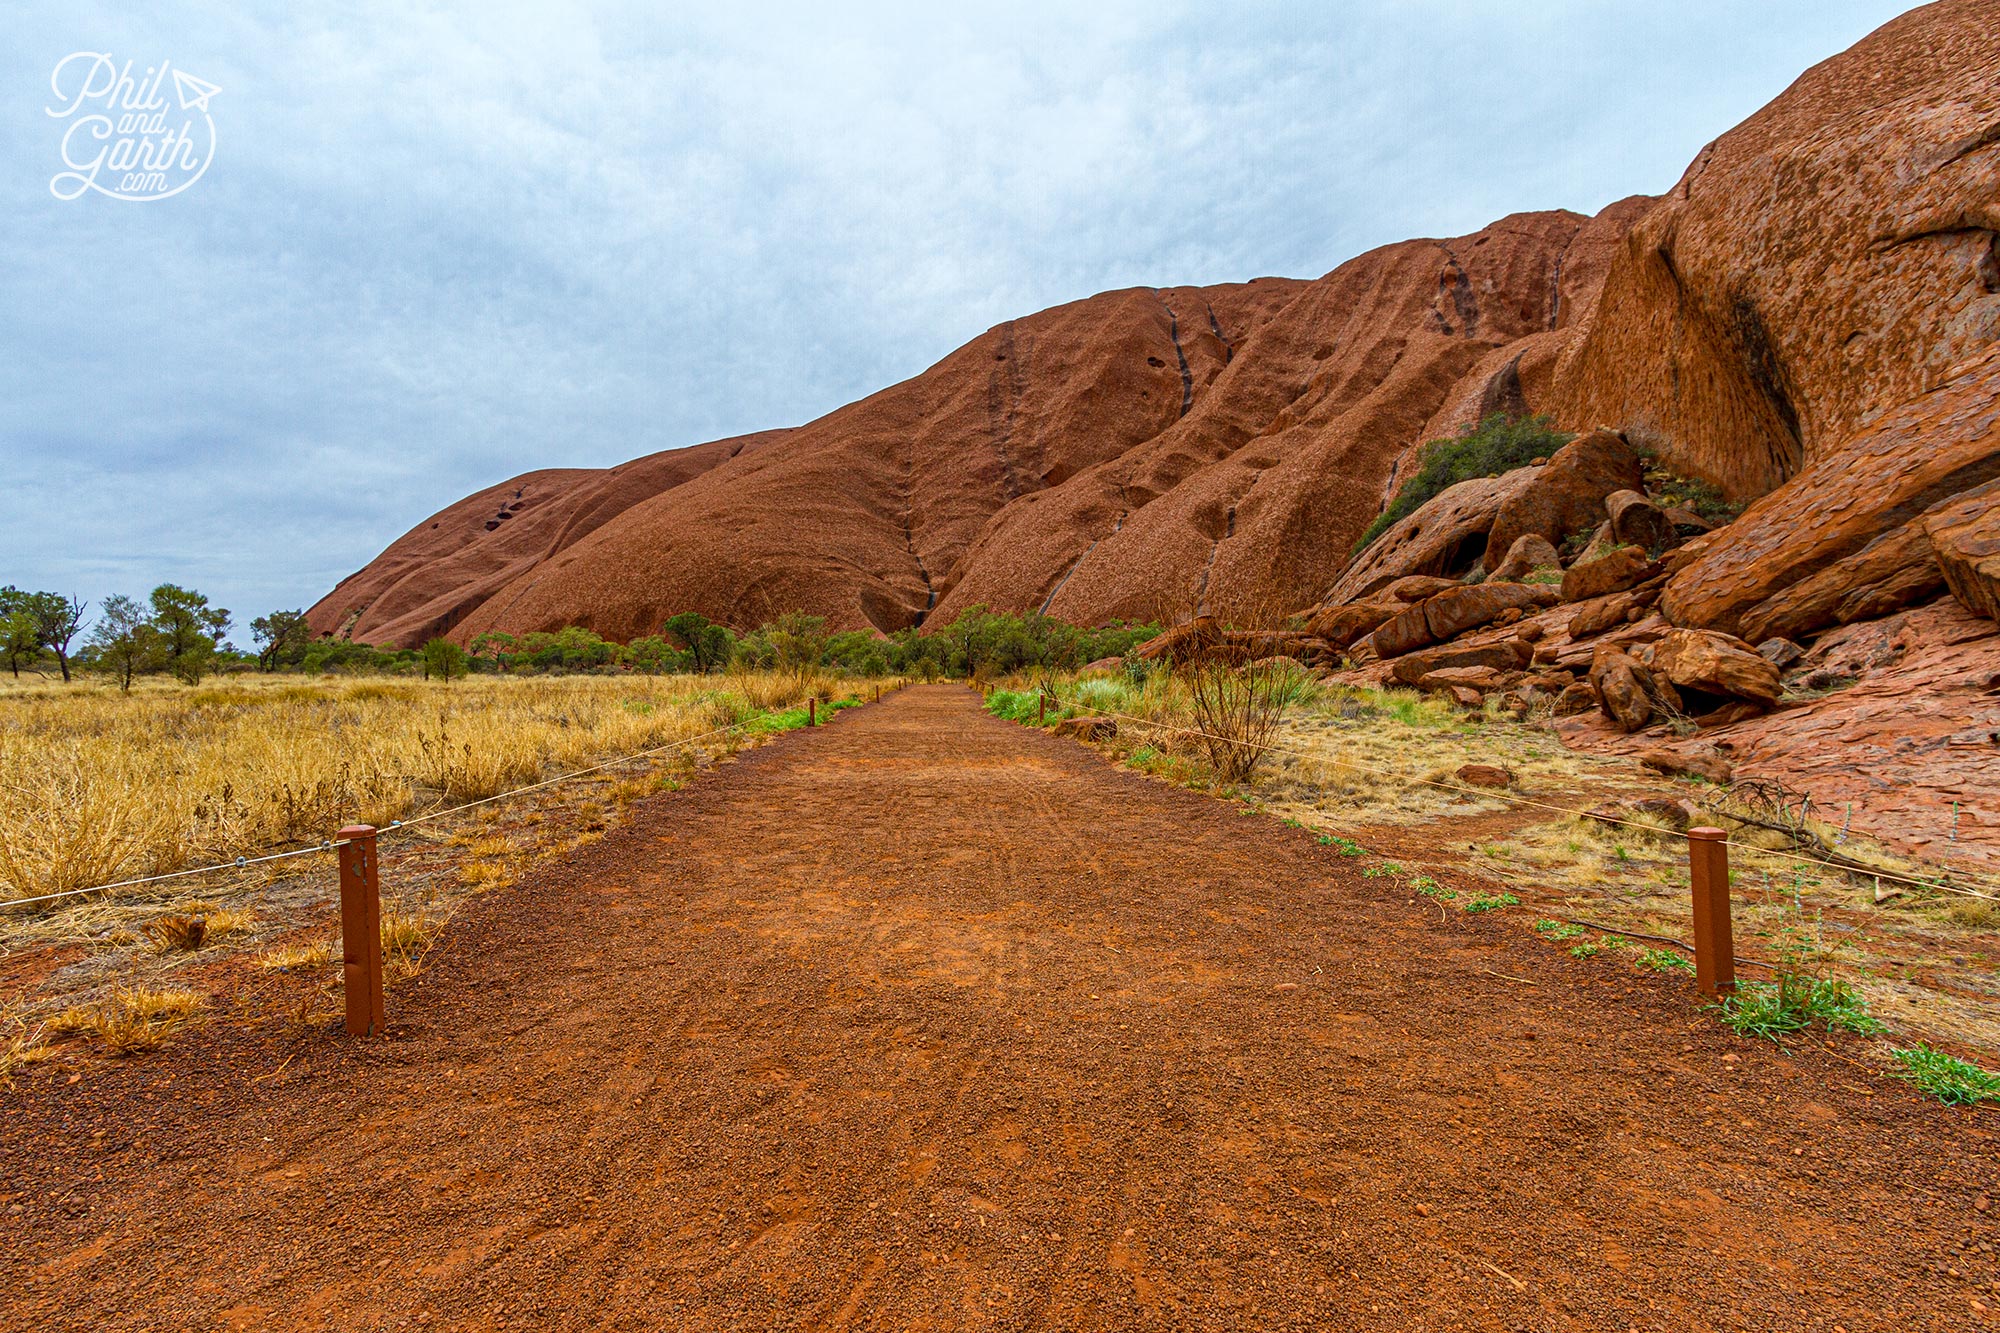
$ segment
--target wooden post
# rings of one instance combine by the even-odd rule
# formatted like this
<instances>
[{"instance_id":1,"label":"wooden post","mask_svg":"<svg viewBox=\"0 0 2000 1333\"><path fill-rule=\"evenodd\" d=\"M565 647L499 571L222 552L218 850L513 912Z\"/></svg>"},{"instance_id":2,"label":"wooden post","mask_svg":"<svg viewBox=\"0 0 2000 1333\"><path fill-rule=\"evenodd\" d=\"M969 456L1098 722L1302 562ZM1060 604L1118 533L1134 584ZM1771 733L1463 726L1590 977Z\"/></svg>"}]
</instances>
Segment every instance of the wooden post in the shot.
<instances>
[{"instance_id":1,"label":"wooden post","mask_svg":"<svg viewBox=\"0 0 2000 1333\"><path fill-rule=\"evenodd\" d=\"M809 696L808 703L808 726L816 726L816 699Z\"/></svg>"},{"instance_id":2,"label":"wooden post","mask_svg":"<svg viewBox=\"0 0 2000 1333\"><path fill-rule=\"evenodd\" d=\"M382 984L382 957L377 832L373 826L355 825L343 828L338 835L346 1030L349 1035L366 1036L381 1035L386 1025Z\"/></svg>"},{"instance_id":3,"label":"wooden post","mask_svg":"<svg viewBox=\"0 0 2000 1333\"><path fill-rule=\"evenodd\" d=\"M1045 723L1046 719L1047 701L1047 696L1045 692L1039 696L1038 711L1038 724Z\"/></svg>"},{"instance_id":4,"label":"wooden post","mask_svg":"<svg viewBox=\"0 0 2000 1333\"><path fill-rule=\"evenodd\" d=\"M1711 827L1698 827L1688 830L1690 860L1697 985L1704 994L1714 998L1735 990L1732 922L1727 849L1724 831Z\"/></svg>"}]
</instances>

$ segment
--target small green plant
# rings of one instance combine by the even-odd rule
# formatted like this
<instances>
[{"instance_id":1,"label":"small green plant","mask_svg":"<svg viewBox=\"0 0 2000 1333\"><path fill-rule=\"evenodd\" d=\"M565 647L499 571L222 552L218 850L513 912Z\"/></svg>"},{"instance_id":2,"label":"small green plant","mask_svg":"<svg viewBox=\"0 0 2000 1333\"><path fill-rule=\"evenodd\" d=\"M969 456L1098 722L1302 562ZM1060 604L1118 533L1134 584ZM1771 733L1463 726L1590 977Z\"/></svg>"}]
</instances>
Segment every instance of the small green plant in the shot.
<instances>
[{"instance_id":1,"label":"small green plant","mask_svg":"<svg viewBox=\"0 0 2000 1333\"><path fill-rule=\"evenodd\" d=\"M1693 962L1683 955L1673 950L1657 948L1645 948L1639 955L1638 962L1649 969L1659 973L1678 972L1687 972L1692 973L1695 969Z\"/></svg>"},{"instance_id":2,"label":"small green plant","mask_svg":"<svg viewBox=\"0 0 2000 1333\"><path fill-rule=\"evenodd\" d=\"M1713 1007L1723 1023L1739 1036L1766 1037L1781 1045L1783 1036L1820 1024L1828 1030L1870 1034L1884 1031L1883 1025L1869 1014L1864 998L1846 981L1782 972L1775 982L1739 982L1735 992Z\"/></svg>"},{"instance_id":3,"label":"small green plant","mask_svg":"<svg viewBox=\"0 0 2000 1333\"><path fill-rule=\"evenodd\" d=\"M1587 941L1576 944L1569 951L1571 956L1580 959L1586 959L1594 956L1603 950L1605 946L1605 941L1601 938L1597 941Z\"/></svg>"},{"instance_id":4,"label":"small green plant","mask_svg":"<svg viewBox=\"0 0 2000 1333\"><path fill-rule=\"evenodd\" d=\"M1353 840L1336 835L1321 835L1318 839L1319 846L1335 846L1342 857L1359 857L1367 854L1366 849Z\"/></svg>"},{"instance_id":5,"label":"small green plant","mask_svg":"<svg viewBox=\"0 0 2000 1333\"><path fill-rule=\"evenodd\" d=\"M1687 509L1704 519L1719 525L1731 522L1741 513L1743 506L1729 502L1715 486L1699 480L1668 475L1660 478L1656 484L1657 502L1667 508L1679 507Z\"/></svg>"},{"instance_id":6,"label":"small green plant","mask_svg":"<svg viewBox=\"0 0 2000 1333\"><path fill-rule=\"evenodd\" d=\"M1910 1081L1921 1091L1948 1105L1970 1105L1984 1101L2000 1101L2000 1075L1921 1044L1912 1048L1893 1048L1891 1054L1904 1067L1899 1071L1892 1071L1892 1076Z\"/></svg>"},{"instance_id":7,"label":"small green plant","mask_svg":"<svg viewBox=\"0 0 2000 1333\"><path fill-rule=\"evenodd\" d=\"M1498 894L1476 896L1463 904L1463 910L1469 913L1480 913L1517 905L1522 901L1512 893L1503 892Z\"/></svg>"},{"instance_id":8,"label":"small green plant","mask_svg":"<svg viewBox=\"0 0 2000 1333\"><path fill-rule=\"evenodd\" d=\"M1451 901L1457 899L1458 895L1456 891L1445 888L1431 877L1419 876L1411 880L1410 887L1419 894L1437 901Z\"/></svg>"},{"instance_id":9,"label":"small green plant","mask_svg":"<svg viewBox=\"0 0 2000 1333\"><path fill-rule=\"evenodd\" d=\"M1517 419L1497 413L1461 431L1457 436L1430 441L1421 451L1417 471L1401 488L1396 497L1360 538L1353 551L1357 555L1385 531L1449 487L1474 478L1503 473L1549 456L1573 437L1555 428L1547 418L1539 416Z\"/></svg>"},{"instance_id":10,"label":"small green plant","mask_svg":"<svg viewBox=\"0 0 2000 1333\"><path fill-rule=\"evenodd\" d=\"M1364 878L1371 878L1395 877L1402 874L1402 868L1398 864L1391 862L1382 865L1368 868L1363 871Z\"/></svg>"},{"instance_id":11,"label":"small green plant","mask_svg":"<svg viewBox=\"0 0 2000 1333\"><path fill-rule=\"evenodd\" d=\"M1559 942L1577 938L1585 933L1585 928L1574 924L1559 922L1547 919L1535 921L1533 928L1549 940Z\"/></svg>"}]
</instances>

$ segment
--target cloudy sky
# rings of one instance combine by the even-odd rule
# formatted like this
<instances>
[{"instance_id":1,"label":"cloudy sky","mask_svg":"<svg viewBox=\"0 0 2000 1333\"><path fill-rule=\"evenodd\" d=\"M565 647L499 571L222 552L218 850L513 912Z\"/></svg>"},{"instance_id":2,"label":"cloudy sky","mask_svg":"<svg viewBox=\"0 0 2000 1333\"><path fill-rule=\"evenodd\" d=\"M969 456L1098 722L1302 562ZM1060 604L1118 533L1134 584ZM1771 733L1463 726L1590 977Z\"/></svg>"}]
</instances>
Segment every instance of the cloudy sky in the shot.
<instances>
[{"instance_id":1,"label":"cloudy sky","mask_svg":"<svg viewBox=\"0 0 2000 1333\"><path fill-rule=\"evenodd\" d=\"M308 603L434 509L531 466L611 464L646 452L810 418L920 370L997 321L1107 289L1319 274L1369 247L1412 236L1461 234L1509 211L1559 206L1590 212L1623 195L1664 191L1703 144L1907 5L1887 0L1400 2L949 6L409 3L128 5L16 0L0 44L0 322L0 581L100 597L173 579L210 592L239 617ZM56 198L65 131L93 108L50 116L89 83L80 64L52 87L56 66L74 52L104 52L137 74L164 61L217 87L204 118L163 94L208 169L165 199Z\"/></svg>"}]
</instances>

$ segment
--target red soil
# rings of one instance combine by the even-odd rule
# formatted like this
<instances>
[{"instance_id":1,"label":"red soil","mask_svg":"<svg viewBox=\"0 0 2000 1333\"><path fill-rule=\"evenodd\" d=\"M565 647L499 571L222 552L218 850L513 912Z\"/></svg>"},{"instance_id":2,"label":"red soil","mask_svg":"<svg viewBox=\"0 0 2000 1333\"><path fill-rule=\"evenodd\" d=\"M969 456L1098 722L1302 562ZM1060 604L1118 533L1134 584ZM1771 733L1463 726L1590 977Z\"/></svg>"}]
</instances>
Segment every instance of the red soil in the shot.
<instances>
[{"instance_id":1,"label":"red soil","mask_svg":"<svg viewBox=\"0 0 2000 1333\"><path fill-rule=\"evenodd\" d=\"M158 1055L25 1085L0 1108L0 1325L24 1328L779 1328L1958 1329L1980 1324L2000 1296L1993 1244L1995 1117L1930 1105L1827 1048L1736 1041L1699 1013L1690 985L1573 960L1513 926L1408 901L1305 834L1110 767L1089 750L983 716L961 688L918 688L756 751L681 793L659 798L558 869L470 906L420 980L391 994L391 1038L373 1044L216 1024Z\"/></svg>"}]
</instances>

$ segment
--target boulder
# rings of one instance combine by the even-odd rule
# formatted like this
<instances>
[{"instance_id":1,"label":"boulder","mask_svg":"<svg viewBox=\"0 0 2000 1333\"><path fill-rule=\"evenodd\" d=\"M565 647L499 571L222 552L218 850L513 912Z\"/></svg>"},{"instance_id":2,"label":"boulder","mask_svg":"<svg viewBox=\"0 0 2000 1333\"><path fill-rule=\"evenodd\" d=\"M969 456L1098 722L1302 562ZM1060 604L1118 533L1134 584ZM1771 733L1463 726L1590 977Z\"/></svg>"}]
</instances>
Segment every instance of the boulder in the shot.
<instances>
[{"instance_id":1,"label":"boulder","mask_svg":"<svg viewBox=\"0 0 2000 1333\"><path fill-rule=\"evenodd\" d=\"M1116 737L1117 729L1115 721L1109 718L1090 716L1078 716L1060 720L1054 728L1055 734L1067 736L1083 741L1102 741Z\"/></svg>"},{"instance_id":2,"label":"boulder","mask_svg":"<svg viewBox=\"0 0 2000 1333\"><path fill-rule=\"evenodd\" d=\"M1394 580L1373 595L1375 599L1411 603L1421 602L1440 593L1459 586L1459 580L1427 575L1411 575Z\"/></svg>"},{"instance_id":3,"label":"boulder","mask_svg":"<svg viewBox=\"0 0 2000 1333\"><path fill-rule=\"evenodd\" d=\"M1472 786L1499 789L1504 789L1515 785L1515 775L1508 769L1492 765L1474 763L1464 765L1457 769L1455 776L1460 783Z\"/></svg>"},{"instance_id":4,"label":"boulder","mask_svg":"<svg viewBox=\"0 0 2000 1333\"><path fill-rule=\"evenodd\" d=\"M1514 673L1491 666L1474 666L1444 667L1427 672L1415 682L1416 688L1430 692L1442 692L1457 688L1468 688L1485 692L1505 688L1514 677Z\"/></svg>"},{"instance_id":5,"label":"boulder","mask_svg":"<svg viewBox=\"0 0 2000 1333\"><path fill-rule=\"evenodd\" d=\"M1598 696L1594 687L1587 681L1577 681L1563 688L1555 702L1553 711L1557 717L1572 716L1590 711L1598 706Z\"/></svg>"},{"instance_id":6,"label":"boulder","mask_svg":"<svg viewBox=\"0 0 2000 1333\"><path fill-rule=\"evenodd\" d=\"M1145 660L1155 660L1171 663L1192 659L1222 644L1224 640L1224 630L1212 616L1202 616L1170 628L1134 649L1136 656Z\"/></svg>"},{"instance_id":7,"label":"boulder","mask_svg":"<svg viewBox=\"0 0 2000 1333\"><path fill-rule=\"evenodd\" d=\"M1679 688L1751 702L1768 708L1776 703L1783 692L1778 668L1743 641L1714 631L1681 628L1668 631L1651 648L1649 661L1653 672Z\"/></svg>"},{"instance_id":8,"label":"boulder","mask_svg":"<svg viewBox=\"0 0 2000 1333\"><path fill-rule=\"evenodd\" d=\"M1120 671L1124 665L1124 658L1116 656L1101 658L1086 664L1083 670L1087 672L1101 671L1108 672Z\"/></svg>"},{"instance_id":9,"label":"boulder","mask_svg":"<svg viewBox=\"0 0 2000 1333\"><path fill-rule=\"evenodd\" d=\"M1332 654L1331 644L1309 633L1287 630L1225 630L1211 652L1238 665L1287 657L1300 665L1322 661Z\"/></svg>"},{"instance_id":10,"label":"boulder","mask_svg":"<svg viewBox=\"0 0 2000 1333\"><path fill-rule=\"evenodd\" d=\"M1565 637L1545 640L1534 648L1534 659L1540 666L1586 672L1599 646L1610 644L1630 652L1658 640L1674 627L1658 614L1649 614L1640 620L1605 632L1602 637L1578 641Z\"/></svg>"},{"instance_id":11,"label":"boulder","mask_svg":"<svg viewBox=\"0 0 2000 1333\"><path fill-rule=\"evenodd\" d=\"M1647 581L1659 573L1659 566L1638 547L1620 547L1589 561L1580 560L1565 573L1561 589L1562 600L1570 602L1584 601L1627 590Z\"/></svg>"},{"instance_id":12,"label":"boulder","mask_svg":"<svg viewBox=\"0 0 2000 1333\"><path fill-rule=\"evenodd\" d=\"M1521 581L1536 569L1560 569L1559 552L1549 541L1538 533L1530 532L1520 536L1510 545L1499 563L1491 568L1489 579L1504 581Z\"/></svg>"},{"instance_id":13,"label":"boulder","mask_svg":"<svg viewBox=\"0 0 2000 1333\"><path fill-rule=\"evenodd\" d=\"M1318 611L1307 624L1308 632L1339 648L1346 648L1406 608L1405 603L1378 599L1352 603Z\"/></svg>"},{"instance_id":14,"label":"boulder","mask_svg":"<svg viewBox=\"0 0 2000 1333\"><path fill-rule=\"evenodd\" d=\"M1953 596L1968 610L1992 620L2000 620L2000 480L1965 493L1948 503L1933 507L1922 520L1934 549L1936 563Z\"/></svg>"},{"instance_id":15,"label":"boulder","mask_svg":"<svg viewBox=\"0 0 2000 1333\"><path fill-rule=\"evenodd\" d=\"M1770 638L1758 644L1755 650L1781 672L1801 659L1805 656L1805 649L1790 640L1781 638Z\"/></svg>"},{"instance_id":16,"label":"boulder","mask_svg":"<svg viewBox=\"0 0 2000 1333\"><path fill-rule=\"evenodd\" d=\"M1480 709L1484 703L1484 695L1477 690L1464 686L1453 686L1446 691L1456 705L1470 709Z\"/></svg>"},{"instance_id":17,"label":"boulder","mask_svg":"<svg viewBox=\"0 0 2000 1333\"><path fill-rule=\"evenodd\" d=\"M1650 722L1655 711L1655 697L1658 692L1657 683L1642 663L1616 647L1606 646L1599 649L1592 660L1589 679L1600 709L1621 730L1627 733L1639 731Z\"/></svg>"},{"instance_id":18,"label":"boulder","mask_svg":"<svg viewBox=\"0 0 2000 1333\"><path fill-rule=\"evenodd\" d=\"M1662 606L1674 623L1765 637L1808 633L1797 620L1749 614L1798 584L1859 553L1925 512L2000 478L2000 351L1956 368L1931 390L1881 412L1851 437L1819 454L1796 476L1752 505L1733 523L1711 535L1699 557L1678 566L1663 597ZM1916 578L1923 573L1913 532L1902 539ZM1877 550L1868 565L1872 572L1885 563L1886 551ZM1879 579L1894 579L1894 568L1880 568ZM1925 303L1904 299L1900 308L1916 308ZM1927 520L1924 534L1935 544L1936 536ZM1844 570L1837 579L1850 582L1855 575Z\"/></svg>"},{"instance_id":19,"label":"boulder","mask_svg":"<svg viewBox=\"0 0 2000 1333\"><path fill-rule=\"evenodd\" d=\"M1559 591L1552 586L1490 581L1471 586L1456 586L1421 603L1427 627L1433 641L1442 642L1491 623L1508 610L1522 611L1555 605L1560 599Z\"/></svg>"},{"instance_id":20,"label":"boulder","mask_svg":"<svg viewBox=\"0 0 2000 1333\"><path fill-rule=\"evenodd\" d=\"M1736 700L1694 719L1695 728L1706 731L1722 729L1766 714L1767 710L1760 705L1746 701Z\"/></svg>"},{"instance_id":21,"label":"boulder","mask_svg":"<svg viewBox=\"0 0 2000 1333\"><path fill-rule=\"evenodd\" d=\"M1674 745L1658 745L1640 752L1637 757L1642 766L1670 776L1696 777L1721 786L1731 782L1733 772L1729 759L1716 745L1702 742Z\"/></svg>"},{"instance_id":22,"label":"boulder","mask_svg":"<svg viewBox=\"0 0 2000 1333\"><path fill-rule=\"evenodd\" d=\"M1656 581L1629 591L1612 594L1583 603L1568 623L1568 633L1573 641L1596 635L1630 622L1645 611L1657 598L1660 584Z\"/></svg>"},{"instance_id":23,"label":"boulder","mask_svg":"<svg viewBox=\"0 0 2000 1333\"><path fill-rule=\"evenodd\" d=\"M1488 531L1486 547L1488 569L1500 565L1519 537L1532 532L1557 546L1574 532L1589 530L1604 519L1606 498L1619 490L1640 490L1643 485L1643 464L1637 451L1616 432L1600 429L1576 439L1554 453L1546 466L1529 472L1532 481L1501 503Z\"/></svg>"},{"instance_id":24,"label":"boulder","mask_svg":"<svg viewBox=\"0 0 2000 1333\"><path fill-rule=\"evenodd\" d=\"M1719 524L1684 506L1669 506L1662 511L1678 536L1692 536L1714 531Z\"/></svg>"},{"instance_id":25,"label":"boulder","mask_svg":"<svg viewBox=\"0 0 2000 1333\"><path fill-rule=\"evenodd\" d=\"M1526 664L1526 658L1510 641L1471 645L1445 645L1415 652L1395 659L1389 674L1395 683L1413 687L1429 672L1448 668L1486 666L1503 672L1517 670Z\"/></svg>"},{"instance_id":26,"label":"boulder","mask_svg":"<svg viewBox=\"0 0 2000 1333\"><path fill-rule=\"evenodd\" d=\"M1878 618L1932 597L1945 588L1945 578L1935 558L1933 544L1921 518L1896 527L1859 550L1794 583L1742 613L1738 625L1746 641L1801 638L1830 627Z\"/></svg>"},{"instance_id":27,"label":"boulder","mask_svg":"<svg viewBox=\"0 0 2000 1333\"><path fill-rule=\"evenodd\" d=\"M1613 493L1605 499L1605 511L1609 516L1612 539L1620 543L1637 547L1657 556L1675 541L1677 535L1673 523L1663 511L1638 490L1621 490Z\"/></svg>"},{"instance_id":28,"label":"boulder","mask_svg":"<svg viewBox=\"0 0 2000 1333\"><path fill-rule=\"evenodd\" d=\"M1436 641L1430 630L1424 607L1420 604L1408 607L1376 628L1366 639L1380 659L1391 659L1429 646Z\"/></svg>"},{"instance_id":29,"label":"boulder","mask_svg":"<svg viewBox=\"0 0 2000 1333\"><path fill-rule=\"evenodd\" d=\"M1523 467L1494 478L1475 478L1449 487L1406 518L1391 526L1358 555L1327 595L1326 602L1336 605L1366 598L1400 578L1411 575L1450 575L1476 562L1486 549L1487 535L1502 505L1533 482L1539 470Z\"/></svg>"}]
</instances>

